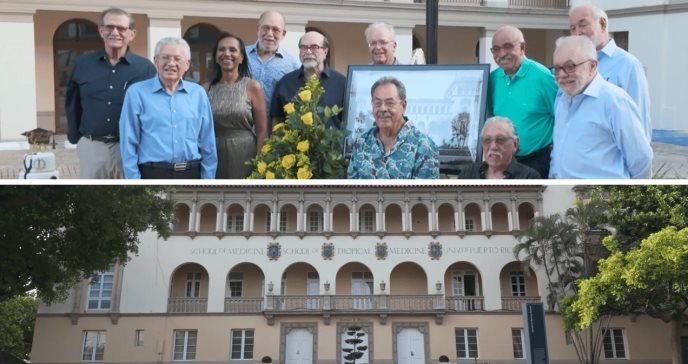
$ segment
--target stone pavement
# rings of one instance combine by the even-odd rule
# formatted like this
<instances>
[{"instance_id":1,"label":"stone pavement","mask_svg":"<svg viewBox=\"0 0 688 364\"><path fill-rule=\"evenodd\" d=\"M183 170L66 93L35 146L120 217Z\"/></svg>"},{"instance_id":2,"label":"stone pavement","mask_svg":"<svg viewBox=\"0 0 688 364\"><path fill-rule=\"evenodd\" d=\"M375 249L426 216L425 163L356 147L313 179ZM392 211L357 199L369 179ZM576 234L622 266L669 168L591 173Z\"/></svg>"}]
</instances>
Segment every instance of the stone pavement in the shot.
<instances>
[{"instance_id":1,"label":"stone pavement","mask_svg":"<svg viewBox=\"0 0 688 364\"><path fill-rule=\"evenodd\" d=\"M655 154L653 162L653 170L656 178L669 179L688 179L688 146L683 146L665 143L653 142L652 146ZM0 146L0 179L17 179L20 172L23 168L23 158L27 151L28 147L27 142L21 143L1 143ZM56 150L47 149L56 154L56 162L57 168L60 172L61 179L79 179L79 164L76 150L73 146L65 147L66 135L56 135ZM10 148L16 148L16 146L26 148L21 150L3 150Z\"/></svg>"}]
</instances>

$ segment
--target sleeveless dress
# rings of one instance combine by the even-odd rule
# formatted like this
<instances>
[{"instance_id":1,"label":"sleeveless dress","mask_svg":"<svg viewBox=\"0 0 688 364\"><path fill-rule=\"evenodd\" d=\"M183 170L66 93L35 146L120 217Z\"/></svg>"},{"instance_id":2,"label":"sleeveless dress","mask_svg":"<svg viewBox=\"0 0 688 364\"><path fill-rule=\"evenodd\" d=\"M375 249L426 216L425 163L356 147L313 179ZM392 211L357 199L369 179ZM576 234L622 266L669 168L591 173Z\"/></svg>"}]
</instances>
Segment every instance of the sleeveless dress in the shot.
<instances>
[{"instance_id":1,"label":"sleeveless dress","mask_svg":"<svg viewBox=\"0 0 688 364\"><path fill-rule=\"evenodd\" d=\"M256 137L253 129L254 125L252 110L246 91L246 87L251 78L245 77L230 85L220 84L211 85L208 94L213 115L218 161L216 179L243 179L251 173L253 167L245 165L246 161L256 156Z\"/></svg>"}]
</instances>

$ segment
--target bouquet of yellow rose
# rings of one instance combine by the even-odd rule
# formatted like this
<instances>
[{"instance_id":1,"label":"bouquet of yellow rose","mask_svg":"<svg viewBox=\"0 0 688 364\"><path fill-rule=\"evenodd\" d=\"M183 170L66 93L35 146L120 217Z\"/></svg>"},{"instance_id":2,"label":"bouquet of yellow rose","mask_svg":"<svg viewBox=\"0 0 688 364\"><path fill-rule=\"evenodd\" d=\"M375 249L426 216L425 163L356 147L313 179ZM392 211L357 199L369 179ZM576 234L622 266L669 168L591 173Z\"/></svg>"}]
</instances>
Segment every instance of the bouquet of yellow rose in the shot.
<instances>
[{"instance_id":1,"label":"bouquet of yellow rose","mask_svg":"<svg viewBox=\"0 0 688 364\"><path fill-rule=\"evenodd\" d=\"M324 179L336 179L345 177L346 162L341 153L342 132L334 128L326 128L325 123L328 119L339 114L342 110L338 105L323 108L324 121L318 112L318 108L325 91L316 75L313 75L299 91L293 101L283 106L286 116L284 123L280 123L273 126L272 133L266 140L260 154L255 158L247 162L254 167L254 171L249 175L248 179Z\"/></svg>"}]
</instances>

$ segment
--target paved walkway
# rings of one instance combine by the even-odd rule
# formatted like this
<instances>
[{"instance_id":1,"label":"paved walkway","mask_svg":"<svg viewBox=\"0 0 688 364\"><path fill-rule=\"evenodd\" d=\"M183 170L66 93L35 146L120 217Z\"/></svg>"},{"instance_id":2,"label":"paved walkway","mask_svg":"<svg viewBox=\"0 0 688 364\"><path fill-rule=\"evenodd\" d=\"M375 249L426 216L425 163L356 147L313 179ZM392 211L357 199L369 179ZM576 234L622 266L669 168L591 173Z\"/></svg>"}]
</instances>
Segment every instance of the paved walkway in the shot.
<instances>
[{"instance_id":1,"label":"paved walkway","mask_svg":"<svg viewBox=\"0 0 688 364\"><path fill-rule=\"evenodd\" d=\"M653 164L653 170L656 178L671 179L688 179L688 147L665 143L653 142L652 146L655 154ZM66 135L56 135L56 150L48 149L56 154L56 164L62 179L79 179L79 162L76 153L76 149L72 147L65 148ZM28 149L18 150L3 150L0 148L0 179L16 179L23 168L23 158ZM0 147L10 147L7 143L3 143ZM23 142L24 148L28 148L28 144Z\"/></svg>"}]
</instances>

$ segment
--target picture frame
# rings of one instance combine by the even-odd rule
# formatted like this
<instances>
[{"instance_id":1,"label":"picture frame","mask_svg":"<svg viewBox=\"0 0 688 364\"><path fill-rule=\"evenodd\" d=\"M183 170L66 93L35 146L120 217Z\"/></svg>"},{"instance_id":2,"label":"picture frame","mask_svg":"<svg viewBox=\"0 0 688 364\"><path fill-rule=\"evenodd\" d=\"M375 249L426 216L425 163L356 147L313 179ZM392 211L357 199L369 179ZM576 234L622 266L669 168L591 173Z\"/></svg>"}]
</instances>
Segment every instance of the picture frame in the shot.
<instances>
[{"instance_id":1,"label":"picture frame","mask_svg":"<svg viewBox=\"0 0 688 364\"><path fill-rule=\"evenodd\" d=\"M343 116L348 134L343 143L344 155L350 156L354 140L373 126L371 87L376 81L385 76L398 78L404 85L406 89L407 106L405 115L409 122L432 139L439 148L440 169L442 173L456 174L466 165L481 159L482 152L479 141L479 133L485 121L490 64L463 64L449 65L442 65L350 65L348 69L346 95Z\"/></svg>"}]
</instances>

